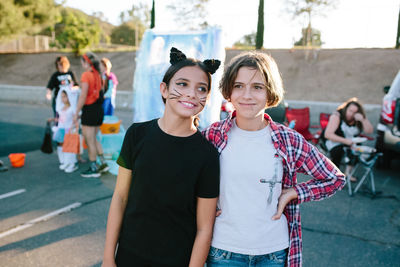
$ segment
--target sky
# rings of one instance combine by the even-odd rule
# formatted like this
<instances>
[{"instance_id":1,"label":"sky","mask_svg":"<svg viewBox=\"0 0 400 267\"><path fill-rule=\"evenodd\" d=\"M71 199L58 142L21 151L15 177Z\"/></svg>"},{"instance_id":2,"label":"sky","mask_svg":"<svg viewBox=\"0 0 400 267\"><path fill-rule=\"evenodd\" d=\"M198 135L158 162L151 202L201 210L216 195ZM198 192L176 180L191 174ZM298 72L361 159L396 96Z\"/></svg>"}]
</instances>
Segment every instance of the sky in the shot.
<instances>
[{"instance_id":1,"label":"sky","mask_svg":"<svg viewBox=\"0 0 400 267\"><path fill-rule=\"evenodd\" d=\"M400 4L400 0L338 0L336 8L326 12L325 16L315 17L312 22L312 27L321 31L321 38L324 43L322 48L344 48L375 47L386 48L395 46ZM256 31L257 25L258 0L209 0L207 21L211 25L221 26L226 47L229 47L245 35ZM264 0L264 48L291 48L294 42L299 40L301 36L301 29L307 25L307 20L303 17L295 18L285 10L285 0ZM152 0L115 0L109 1L87 0L66 0L66 6L77 8L89 14L100 11L104 13L107 21L115 25L120 25L119 16L121 12L130 9L133 3L143 2L151 8ZM165 6L174 1L156 0L156 29L165 31L174 31L179 30L179 25L174 24L174 16Z\"/></svg>"}]
</instances>

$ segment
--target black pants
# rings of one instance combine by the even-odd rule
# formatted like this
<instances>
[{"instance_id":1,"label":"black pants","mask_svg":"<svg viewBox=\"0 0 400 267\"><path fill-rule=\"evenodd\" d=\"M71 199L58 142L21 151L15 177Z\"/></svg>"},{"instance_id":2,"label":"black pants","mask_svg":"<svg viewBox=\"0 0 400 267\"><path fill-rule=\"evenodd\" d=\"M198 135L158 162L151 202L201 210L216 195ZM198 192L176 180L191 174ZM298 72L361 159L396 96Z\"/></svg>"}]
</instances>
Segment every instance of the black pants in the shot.
<instances>
[{"instance_id":1,"label":"black pants","mask_svg":"<svg viewBox=\"0 0 400 267\"><path fill-rule=\"evenodd\" d=\"M120 247L118 247L116 258L116 265L119 267L188 267L186 266L178 266L166 265L152 262L152 261L144 259L143 258L139 256L134 254L130 251Z\"/></svg>"},{"instance_id":2,"label":"black pants","mask_svg":"<svg viewBox=\"0 0 400 267\"><path fill-rule=\"evenodd\" d=\"M346 164L353 166L355 165L357 161L357 157L356 156L352 154L350 149L346 149L346 152L345 149L345 145L339 145L334 147L328 152L330 153L330 157L333 163L339 168L341 161L345 154L351 160Z\"/></svg>"}]
</instances>

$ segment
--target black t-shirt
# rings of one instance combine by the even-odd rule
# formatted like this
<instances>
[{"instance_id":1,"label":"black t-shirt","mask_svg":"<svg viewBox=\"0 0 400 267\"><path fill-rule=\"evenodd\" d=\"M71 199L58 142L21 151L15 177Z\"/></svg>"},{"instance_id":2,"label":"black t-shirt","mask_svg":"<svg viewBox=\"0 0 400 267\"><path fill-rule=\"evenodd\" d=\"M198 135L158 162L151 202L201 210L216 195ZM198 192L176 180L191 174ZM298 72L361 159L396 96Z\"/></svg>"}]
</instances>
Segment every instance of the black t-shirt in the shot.
<instances>
[{"instance_id":1,"label":"black t-shirt","mask_svg":"<svg viewBox=\"0 0 400 267\"><path fill-rule=\"evenodd\" d=\"M72 71L67 71L69 72L64 73L57 71L53 73L48 83L47 88L54 90L54 97L56 98L60 89L63 89L64 86L68 88L78 85L75 76Z\"/></svg>"},{"instance_id":2,"label":"black t-shirt","mask_svg":"<svg viewBox=\"0 0 400 267\"><path fill-rule=\"evenodd\" d=\"M119 243L121 247L152 261L174 266L188 266L196 232L196 203L197 197L206 198L214 198L219 196L219 155L216 149L203 137L199 131L188 137L179 137L168 135L160 129L157 120L133 124L127 131L117 163L121 166L132 170L132 179L127 206L125 211Z\"/></svg>"}]
</instances>

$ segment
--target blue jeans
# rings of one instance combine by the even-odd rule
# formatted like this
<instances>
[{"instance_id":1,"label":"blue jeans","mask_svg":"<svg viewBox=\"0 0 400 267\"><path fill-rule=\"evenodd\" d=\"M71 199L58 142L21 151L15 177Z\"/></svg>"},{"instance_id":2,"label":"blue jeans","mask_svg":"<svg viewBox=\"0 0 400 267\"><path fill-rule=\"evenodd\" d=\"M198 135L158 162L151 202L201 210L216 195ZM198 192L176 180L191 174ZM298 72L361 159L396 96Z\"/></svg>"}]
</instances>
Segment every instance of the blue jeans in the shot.
<instances>
[{"instance_id":1,"label":"blue jeans","mask_svg":"<svg viewBox=\"0 0 400 267\"><path fill-rule=\"evenodd\" d=\"M286 249L263 255L247 255L236 253L231 252L216 248L212 247L211 246L207 260L207 267L220 267L224 266L235 267L280 267L284 267L286 259L287 254Z\"/></svg>"}]
</instances>

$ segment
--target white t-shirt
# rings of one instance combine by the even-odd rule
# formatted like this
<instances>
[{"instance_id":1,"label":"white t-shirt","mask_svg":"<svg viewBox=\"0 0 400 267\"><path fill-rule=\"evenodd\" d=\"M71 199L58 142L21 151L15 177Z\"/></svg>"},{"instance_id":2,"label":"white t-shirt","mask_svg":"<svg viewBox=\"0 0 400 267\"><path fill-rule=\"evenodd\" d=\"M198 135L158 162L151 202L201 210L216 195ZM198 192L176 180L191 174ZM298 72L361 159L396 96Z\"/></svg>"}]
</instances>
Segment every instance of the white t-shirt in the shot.
<instances>
[{"instance_id":1,"label":"white t-shirt","mask_svg":"<svg viewBox=\"0 0 400 267\"><path fill-rule=\"evenodd\" d=\"M289 244L288 226L286 218L283 214L279 220L274 221L270 218L276 213L278 200L281 192L283 170L281 157L276 157L276 150L272 143L270 125L259 131L246 131L238 128L234 119L234 124L228 134L228 142L220 157L220 195L218 205L222 212L220 216L216 218L212 243L213 247L237 253L249 255L263 255L287 248ZM276 180L280 182L273 185L272 201L268 204L268 198L270 194L270 184L264 181ZM275 171L277 179L273 179Z\"/></svg>"},{"instance_id":2,"label":"white t-shirt","mask_svg":"<svg viewBox=\"0 0 400 267\"><path fill-rule=\"evenodd\" d=\"M351 126L345 123L345 121L341 121L340 127L343 132L344 136L344 138L351 139L356 136L360 134L360 131L358 127L354 125L355 126ZM336 146L340 145L343 143L335 142L333 141L328 139L327 141L326 139L326 146L328 150L330 150Z\"/></svg>"},{"instance_id":3,"label":"white t-shirt","mask_svg":"<svg viewBox=\"0 0 400 267\"><path fill-rule=\"evenodd\" d=\"M61 110L59 110L59 115L58 126L59 128L63 128L67 130L70 129L73 123L73 118L75 110L74 111L73 107L69 107L69 108Z\"/></svg>"}]
</instances>

